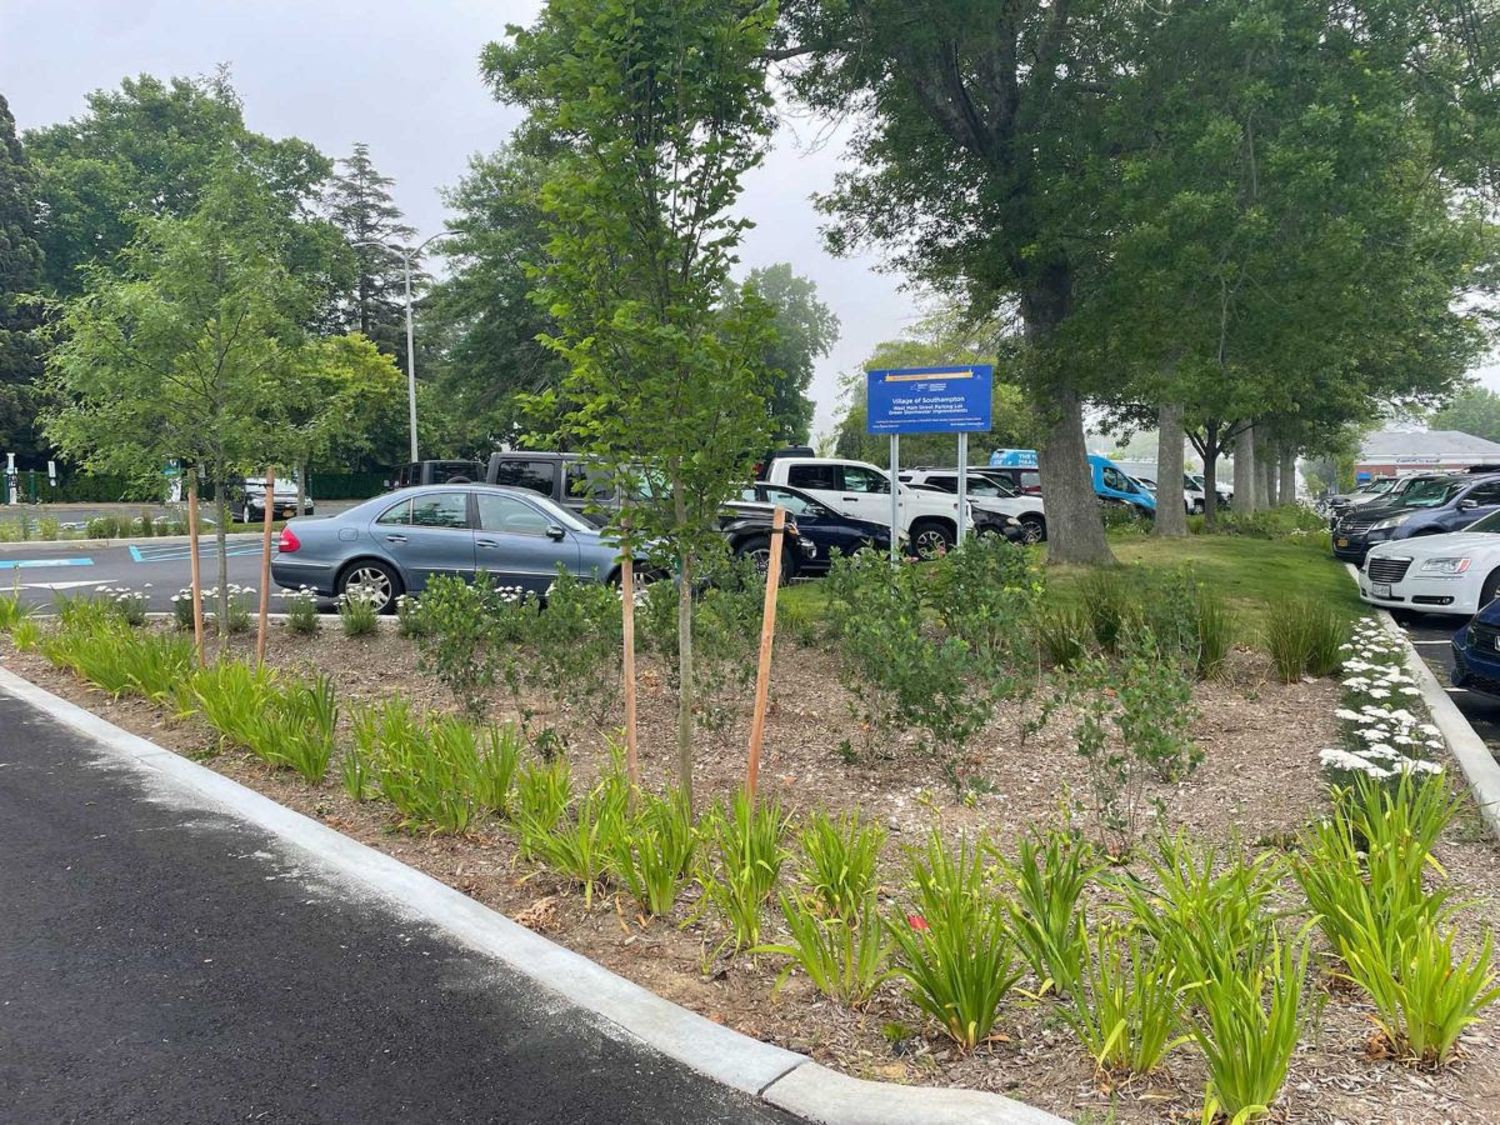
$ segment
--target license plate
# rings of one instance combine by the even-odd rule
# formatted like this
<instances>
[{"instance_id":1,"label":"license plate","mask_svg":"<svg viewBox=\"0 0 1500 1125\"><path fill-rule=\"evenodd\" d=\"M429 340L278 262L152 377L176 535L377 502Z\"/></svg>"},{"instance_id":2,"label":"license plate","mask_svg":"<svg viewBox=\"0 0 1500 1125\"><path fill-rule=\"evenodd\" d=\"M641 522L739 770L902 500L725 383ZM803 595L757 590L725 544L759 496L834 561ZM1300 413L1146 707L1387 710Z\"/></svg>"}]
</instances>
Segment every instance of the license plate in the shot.
<instances>
[{"instance_id":1,"label":"license plate","mask_svg":"<svg viewBox=\"0 0 1500 1125\"><path fill-rule=\"evenodd\" d=\"M1391 585L1388 583L1372 583L1373 596L1377 598L1385 598L1389 599L1391 596Z\"/></svg>"},{"instance_id":2,"label":"license plate","mask_svg":"<svg viewBox=\"0 0 1500 1125\"><path fill-rule=\"evenodd\" d=\"M295 508L287 508L283 510L283 518L293 518L295 514Z\"/></svg>"},{"instance_id":3,"label":"license plate","mask_svg":"<svg viewBox=\"0 0 1500 1125\"><path fill-rule=\"evenodd\" d=\"M1347 547L1349 545L1349 541L1345 538L1341 538L1336 541L1336 546L1343 548Z\"/></svg>"}]
</instances>

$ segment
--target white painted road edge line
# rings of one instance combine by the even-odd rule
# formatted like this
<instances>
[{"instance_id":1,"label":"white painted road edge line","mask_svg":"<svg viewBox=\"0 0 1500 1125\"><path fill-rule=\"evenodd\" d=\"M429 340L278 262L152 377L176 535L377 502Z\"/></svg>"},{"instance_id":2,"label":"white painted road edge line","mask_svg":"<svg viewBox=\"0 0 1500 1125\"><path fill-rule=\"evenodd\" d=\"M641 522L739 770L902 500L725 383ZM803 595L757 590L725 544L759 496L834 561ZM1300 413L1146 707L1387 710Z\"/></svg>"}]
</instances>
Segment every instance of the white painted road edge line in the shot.
<instances>
[{"instance_id":1,"label":"white painted road edge line","mask_svg":"<svg viewBox=\"0 0 1500 1125\"><path fill-rule=\"evenodd\" d=\"M1475 731L1454 702L1448 692L1462 689L1445 688L1420 656L1411 641L1386 610L1371 606L1383 628L1404 645L1407 670L1412 674L1439 730L1468 782L1479 812L1495 838L1500 841L1500 766L1489 747ZM1351 564L1345 565L1358 585L1358 572Z\"/></svg>"},{"instance_id":2,"label":"white painted road edge line","mask_svg":"<svg viewBox=\"0 0 1500 1125\"><path fill-rule=\"evenodd\" d=\"M979 1091L905 1086L861 1080L827 1070L802 1055L750 1038L672 1003L528 929L425 874L165 748L133 734L1 667L0 689L89 738L100 753L152 778L153 782L265 831L306 855L310 863L365 886L406 913L428 921L470 947L506 965L580 1009L600 1017L668 1057L709 1078L822 1125L1061 1125L1065 1119L999 1095Z\"/></svg>"}]
</instances>

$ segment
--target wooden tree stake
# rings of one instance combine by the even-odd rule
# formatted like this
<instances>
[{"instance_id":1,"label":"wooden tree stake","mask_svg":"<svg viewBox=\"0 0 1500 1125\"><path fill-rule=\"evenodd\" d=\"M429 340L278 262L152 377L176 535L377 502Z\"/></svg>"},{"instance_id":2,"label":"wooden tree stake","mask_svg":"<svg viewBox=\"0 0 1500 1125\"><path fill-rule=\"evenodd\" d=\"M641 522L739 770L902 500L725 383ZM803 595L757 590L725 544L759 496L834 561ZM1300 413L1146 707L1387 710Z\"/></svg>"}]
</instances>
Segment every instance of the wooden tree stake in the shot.
<instances>
[{"instance_id":1,"label":"wooden tree stake","mask_svg":"<svg viewBox=\"0 0 1500 1125\"><path fill-rule=\"evenodd\" d=\"M778 505L774 510L770 552L766 575L766 586L758 668L747 770L746 787L747 797L753 805L755 799L768 698L777 598L781 574L782 547L786 515L784 507Z\"/></svg>"},{"instance_id":2,"label":"wooden tree stake","mask_svg":"<svg viewBox=\"0 0 1500 1125\"><path fill-rule=\"evenodd\" d=\"M635 590L632 559L627 551L621 563L621 581L623 653L623 678L628 778L633 789L639 784L639 771L637 745L637 708L634 621L634 606Z\"/></svg>"},{"instance_id":3,"label":"wooden tree stake","mask_svg":"<svg viewBox=\"0 0 1500 1125\"><path fill-rule=\"evenodd\" d=\"M190 557L190 582L195 645L199 664L205 664L204 651L204 631L199 541L197 475L197 466L192 466L188 473L188 522Z\"/></svg>"},{"instance_id":4,"label":"wooden tree stake","mask_svg":"<svg viewBox=\"0 0 1500 1125\"><path fill-rule=\"evenodd\" d=\"M274 503L274 467L267 467L265 485L266 490L263 517L263 536L259 601L259 614L256 653L257 664L264 664L266 645L272 543L272 522Z\"/></svg>"}]
</instances>

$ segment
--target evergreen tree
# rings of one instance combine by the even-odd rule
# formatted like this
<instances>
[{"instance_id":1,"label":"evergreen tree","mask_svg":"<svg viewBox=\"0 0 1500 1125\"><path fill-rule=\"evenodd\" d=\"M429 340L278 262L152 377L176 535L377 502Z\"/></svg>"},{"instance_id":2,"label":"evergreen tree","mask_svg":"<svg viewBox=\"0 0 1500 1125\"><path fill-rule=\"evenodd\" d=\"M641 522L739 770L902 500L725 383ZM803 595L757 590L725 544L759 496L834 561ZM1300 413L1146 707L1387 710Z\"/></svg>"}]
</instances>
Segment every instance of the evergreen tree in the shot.
<instances>
[{"instance_id":1,"label":"evergreen tree","mask_svg":"<svg viewBox=\"0 0 1500 1125\"><path fill-rule=\"evenodd\" d=\"M355 258L356 270L345 327L363 334L385 352L397 355L404 370L404 260L398 246L410 244L416 231L402 222L402 215L388 189L395 181L377 172L370 158L368 145L356 142L352 155L337 162L344 171L333 178L328 193L329 217L342 230Z\"/></svg>"},{"instance_id":2,"label":"evergreen tree","mask_svg":"<svg viewBox=\"0 0 1500 1125\"><path fill-rule=\"evenodd\" d=\"M41 319L35 299L40 288L43 255L35 231L36 202L35 177L18 137L7 100L0 94L0 452L16 452L24 462L37 456L44 444L36 433L34 382L41 369L40 348L34 333Z\"/></svg>"}]
</instances>

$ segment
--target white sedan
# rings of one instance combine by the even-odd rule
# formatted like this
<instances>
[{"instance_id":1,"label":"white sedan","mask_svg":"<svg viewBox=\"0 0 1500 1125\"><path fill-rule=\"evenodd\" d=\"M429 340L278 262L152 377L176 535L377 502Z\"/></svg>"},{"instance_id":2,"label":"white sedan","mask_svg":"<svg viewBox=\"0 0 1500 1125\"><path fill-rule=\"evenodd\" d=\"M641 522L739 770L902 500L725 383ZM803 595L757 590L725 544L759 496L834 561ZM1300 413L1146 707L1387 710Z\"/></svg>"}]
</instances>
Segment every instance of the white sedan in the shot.
<instances>
[{"instance_id":1,"label":"white sedan","mask_svg":"<svg viewBox=\"0 0 1500 1125\"><path fill-rule=\"evenodd\" d=\"M1500 594L1500 511L1480 520L1462 532L1417 537L1379 544L1370 549L1359 575L1360 597L1367 603L1388 609L1469 617Z\"/></svg>"}]
</instances>

